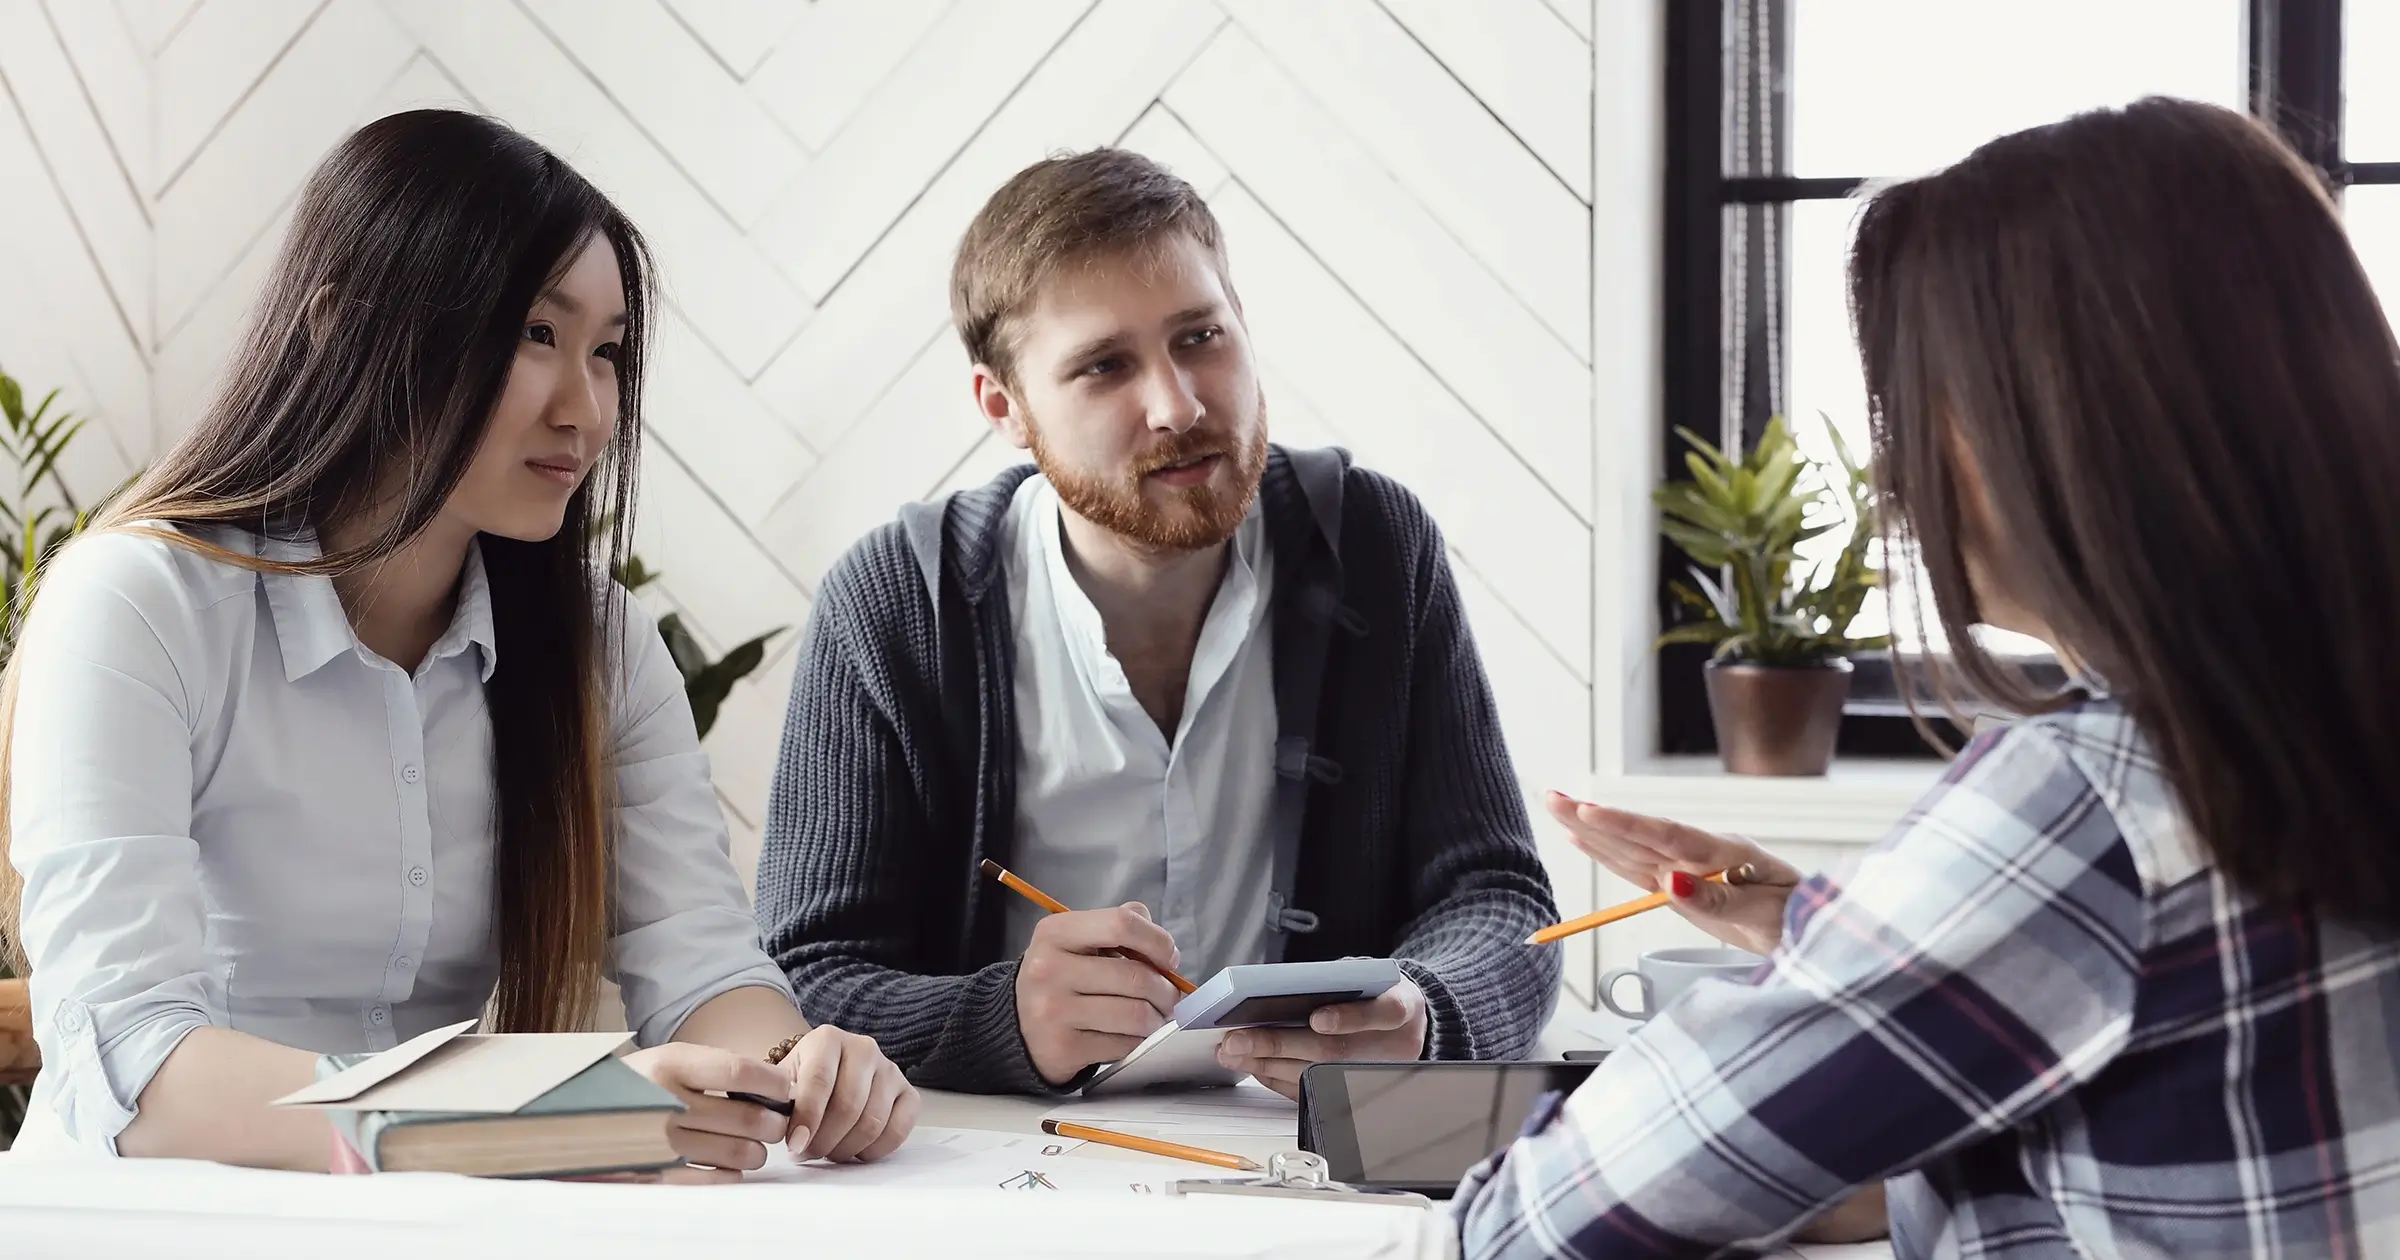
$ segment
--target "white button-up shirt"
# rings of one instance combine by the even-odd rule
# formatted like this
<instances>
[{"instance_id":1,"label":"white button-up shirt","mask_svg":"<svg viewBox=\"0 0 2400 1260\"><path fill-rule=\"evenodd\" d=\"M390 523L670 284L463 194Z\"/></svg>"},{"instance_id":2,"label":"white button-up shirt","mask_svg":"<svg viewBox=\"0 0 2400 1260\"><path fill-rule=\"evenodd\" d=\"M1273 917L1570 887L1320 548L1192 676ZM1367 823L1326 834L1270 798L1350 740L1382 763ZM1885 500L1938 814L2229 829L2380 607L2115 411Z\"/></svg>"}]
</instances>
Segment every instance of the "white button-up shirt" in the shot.
<instances>
[{"instance_id":1,"label":"white button-up shirt","mask_svg":"<svg viewBox=\"0 0 2400 1260\"><path fill-rule=\"evenodd\" d=\"M499 659L481 550L471 549L451 626L412 673L360 644L329 579L253 573L135 533L108 533L75 542L47 573L25 635L11 756L11 857L24 878L23 921L42 1070L21 1147L112 1150L143 1089L183 1036L199 1026L227 1027L316 1052L381 1050L431 1028L481 1015L496 982L492 732L482 690ZM641 1043L666 1041L697 1006L738 986L789 987L759 944L677 672L648 613L626 599L625 654L611 650L615 871L609 967ZM314 558L316 546L224 531L207 535L226 547L282 559Z\"/></svg>"},{"instance_id":2,"label":"white button-up shirt","mask_svg":"<svg viewBox=\"0 0 2400 1260\"><path fill-rule=\"evenodd\" d=\"M1170 742L1139 702L1107 644L1103 620L1069 568L1055 489L1039 475L1025 480L1012 498L1002 549L1014 624L1014 705L1019 747L1015 838L1008 865L1032 884L1077 910L1142 901L1182 951L1182 973L1201 982L1224 966L1264 960L1271 933L1266 917L1273 872L1269 825L1275 784L1273 757L1277 729L1269 620L1272 560L1256 507L1234 535L1231 557L1198 639L1177 732ZM1022 898L1009 899L1008 951L1020 955L1044 912Z\"/></svg>"}]
</instances>

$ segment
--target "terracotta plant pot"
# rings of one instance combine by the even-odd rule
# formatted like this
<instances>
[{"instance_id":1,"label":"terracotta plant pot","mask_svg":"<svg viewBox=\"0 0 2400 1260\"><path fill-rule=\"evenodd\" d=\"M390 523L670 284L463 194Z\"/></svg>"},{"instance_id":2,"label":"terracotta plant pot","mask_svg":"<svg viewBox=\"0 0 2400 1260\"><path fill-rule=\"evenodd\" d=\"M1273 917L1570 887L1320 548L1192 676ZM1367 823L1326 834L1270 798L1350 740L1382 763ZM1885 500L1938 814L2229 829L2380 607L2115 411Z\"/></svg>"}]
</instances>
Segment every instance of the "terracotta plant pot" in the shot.
<instances>
[{"instance_id":1,"label":"terracotta plant pot","mask_svg":"<svg viewBox=\"0 0 2400 1260\"><path fill-rule=\"evenodd\" d=\"M1703 671L1720 755L1728 773L1769 776L1825 775L1833 757L1852 670L1850 660L1838 658L1819 666L1785 668L1711 662Z\"/></svg>"},{"instance_id":2,"label":"terracotta plant pot","mask_svg":"<svg viewBox=\"0 0 2400 1260\"><path fill-rule=\"evenodd\" d=\"M33 1035L31 1007L27 981L21 978L0 980L0 1086L30 1083L41 1067L40 1054Z\"/></svg>"}]
</instances>

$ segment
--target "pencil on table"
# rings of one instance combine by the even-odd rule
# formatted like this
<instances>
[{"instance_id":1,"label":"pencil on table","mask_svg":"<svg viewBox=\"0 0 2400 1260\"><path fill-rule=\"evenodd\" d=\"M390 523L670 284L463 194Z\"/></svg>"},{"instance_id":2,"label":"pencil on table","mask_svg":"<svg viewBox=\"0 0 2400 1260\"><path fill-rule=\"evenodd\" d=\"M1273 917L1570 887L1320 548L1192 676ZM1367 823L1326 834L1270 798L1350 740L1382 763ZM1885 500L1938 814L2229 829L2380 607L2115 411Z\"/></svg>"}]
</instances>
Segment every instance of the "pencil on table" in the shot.
<instances>
[{"instance_id":1,"label":"pencil on table","mask_svg":"<svg viewBox=\"0 0 2400 1260\"><path fill-rule=\"evenodd\" d=\"M1040 906L1049 913L1069 913L1069 908L996 862L986 859L981 864L981 871ZM1124 951L1111 951L1144 963L1163 977L1180 993L1188 996L1195 991L1196 986L1173 970L1141 957Z\"/></svg>"},{"instance_id":2,"label":"pencil on table","mask_svg":"<svg viewBox=\"0 0 2400 1260\"><path fill-rule=\"evenodd\" d=\"M1659 892L1608 907L1580 917L1539 929L1527 938L1526 945L1544 945L1667 905L1670 900L1669 893ZM1753 866L1745 865L1703 876L1707 880L1734 885L1761 883Z\"/></svg>"},{"instance_id":3,"label":"pencil on table","mask_svg":"<svg viewBox=\"0 0 2400 1260\"><path fill-rule=\"evenodd\" d=\"M1254 1172L1263 1171L1263 1166L1252 1160L1240 1156L1073 1123L1045 1119L1040 1128L1047 1134L1241 1171Z\"/></svg>"}]
</instances>

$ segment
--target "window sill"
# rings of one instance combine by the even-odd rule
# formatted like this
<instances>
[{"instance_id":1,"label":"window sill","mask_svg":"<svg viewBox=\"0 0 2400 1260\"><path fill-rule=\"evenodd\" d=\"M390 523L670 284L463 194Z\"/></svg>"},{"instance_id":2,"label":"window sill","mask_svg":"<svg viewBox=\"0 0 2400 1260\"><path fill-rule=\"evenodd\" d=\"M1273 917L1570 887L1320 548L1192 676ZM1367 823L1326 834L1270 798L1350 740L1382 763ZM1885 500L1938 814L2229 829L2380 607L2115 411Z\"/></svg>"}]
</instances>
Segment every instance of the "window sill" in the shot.
<instances>
[{"instance_id":1,"label":"window sill","mask_svg":"<svg viewBox=\"0 0 2400 1260\"><path fill-rule=\"evenodd\" d=\"M1621 809L1665 817L1697 827L1743 835L1761 841L1867 844L1877 840L1940 778L1946 763L1922 760L1842 759L1824 777L1784 778L1731 775L1712 757L1657 757L1636 765L1630 773L1595 779L1593 799Z\"/></svg>"}]
</instances>

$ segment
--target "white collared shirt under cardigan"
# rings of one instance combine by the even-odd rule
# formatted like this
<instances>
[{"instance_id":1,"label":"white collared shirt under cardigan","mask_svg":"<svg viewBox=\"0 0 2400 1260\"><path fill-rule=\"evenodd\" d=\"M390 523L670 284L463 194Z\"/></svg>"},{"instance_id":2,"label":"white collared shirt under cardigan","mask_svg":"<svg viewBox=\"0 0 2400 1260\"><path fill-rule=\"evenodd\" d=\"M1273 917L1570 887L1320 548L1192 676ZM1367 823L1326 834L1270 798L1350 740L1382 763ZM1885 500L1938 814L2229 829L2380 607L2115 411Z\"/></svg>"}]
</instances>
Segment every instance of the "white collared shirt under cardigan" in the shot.
<instances>
[{"instance_id":1,"label":"white collared shirt under cardigan","mask_svg":"<svg viewBox=\"0 0 2400 1260\"><path fill-rule=\"evenodd\" d=\"M1068 564L1058 494L1046 477L1035 474L1013 492L1001 550L1015 623L1014 697L1018 738L1016 839L1010 865L1026 880L1074 909L1096 909L1139 900L1178 943L1184 974L1201 983L1223 966L1262 961L1269 942L1273 851L1267 835L1275 783L1272 759L1277 729L1269 621L1272 565L1261 516L1255 505L1233 537L1228 562L1199 634L1178 726L1171 741L1142 706L1106 642L1105 625ZM1022 898L1011 898L1007 908L1008 953L1021 955L1044 911Z\"/></svg>"},{"instance_id":2,"label":"white collared shirt under cardigan","mask_svg":"<svg viewBox=\"0 0 2400 1260\"><path fill-rule=\"evenodd\" d=\"M310 1051L373 1051L482 1012L495 984L492 735L482 687L500 661L480 548L471 549L452 623L412 674L360 644L328 578L253 573L134 532L111 532L76 541L47 573L25 635L12 755L12 859L24 878L23 924L42 1069L20 1149L113 1151L143 1089L186 1033L223 1026ZM645 1046L667 1040L702 1003L739 986L789 987L760 947L677 671L647 611L624 598L623 656L612 650L607 760L613 769L615 869L608 971L621 987L629 1026ZM315 544L223 531L206 535L229 548L281 559L314 558Z\"/></svg>"}]
</instances>

